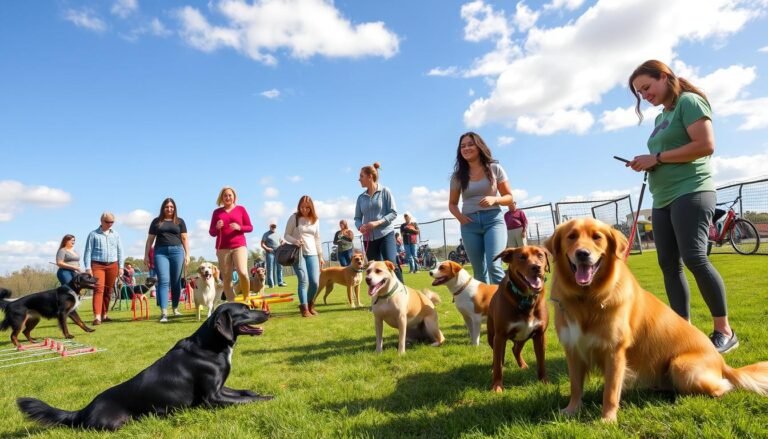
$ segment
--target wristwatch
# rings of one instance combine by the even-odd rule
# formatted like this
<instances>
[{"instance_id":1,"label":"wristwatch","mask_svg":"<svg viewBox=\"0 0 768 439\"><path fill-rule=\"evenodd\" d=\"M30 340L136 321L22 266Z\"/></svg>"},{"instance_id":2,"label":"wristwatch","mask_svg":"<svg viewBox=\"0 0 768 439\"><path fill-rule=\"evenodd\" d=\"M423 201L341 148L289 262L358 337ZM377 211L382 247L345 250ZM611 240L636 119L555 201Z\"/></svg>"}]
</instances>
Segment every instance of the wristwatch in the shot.
<instances>
[{"instance_id":1,"label":"wristwatch","mask_svg":"<svg viewBox=\"0 0 768 439\"><path fill-rule=\"evenodd\" d=\"M659 164L664 164L664 163L661 159L661 152L657 152L655 156L658 165Z\"/></svg>"}]
</instances>

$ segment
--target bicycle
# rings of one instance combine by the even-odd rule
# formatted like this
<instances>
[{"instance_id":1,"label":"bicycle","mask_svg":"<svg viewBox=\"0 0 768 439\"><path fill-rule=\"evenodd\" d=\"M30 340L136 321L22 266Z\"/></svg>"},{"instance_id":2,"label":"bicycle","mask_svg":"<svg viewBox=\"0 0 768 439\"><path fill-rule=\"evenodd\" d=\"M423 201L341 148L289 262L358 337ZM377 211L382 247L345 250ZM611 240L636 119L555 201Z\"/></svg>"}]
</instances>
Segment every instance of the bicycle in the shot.
<instances>
[{"instance_id":1,"label":"bicycle","mask_svg":"<svg viewBox=\"0 0 768 439\"><path fill-rule=\"evenodd\" d=\"M426 270L430 270L435 268L437 264L437 260L428 245L428 240L424 241L420 241L420 244L417 250L417 263L420 268Z\"/></svg>"},{"instance_id":2,"label":"bicycle","mask_svg":"<svg viewBox=\"0 0 768 439\"><path fill-rule=\"evenodd\" d=\"M709 229L709 240L707 248L707 255L709 255L713 246L722 246L726 239L739 254L748 255L756 253L760 245L760 237L755 226L749 220L740 217L732 207L741 200L741 196L738 196L727 208L727 210L717 209L714 217ZM722 222L722 228L718 231L717 223L724 214L726 216ZM729 204L729 202L717 203L717 206Z\"/></svg>"},{"instance_id":3,"label":"bicycle","mask_svg":"<svg viewBox=\"0 0 768 439\"><path fill-rule=\"evenodd\" d=\"M466 252L462 249L457 248L457 249L449 252L448 259L457 263L463 266L468 262L468 258Z\"/></svg>"}]
</instances>

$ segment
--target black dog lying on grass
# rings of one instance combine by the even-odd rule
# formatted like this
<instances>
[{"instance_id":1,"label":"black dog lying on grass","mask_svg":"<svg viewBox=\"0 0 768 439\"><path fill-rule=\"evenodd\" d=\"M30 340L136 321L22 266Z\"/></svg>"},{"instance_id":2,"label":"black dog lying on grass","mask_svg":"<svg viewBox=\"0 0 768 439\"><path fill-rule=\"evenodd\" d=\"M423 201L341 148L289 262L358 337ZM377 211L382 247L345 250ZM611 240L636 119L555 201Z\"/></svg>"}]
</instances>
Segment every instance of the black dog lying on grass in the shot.
<instances>
[{"instance_id":1,"label":"black dog lying on grass","mask_svg":"<svg viewBox=\"0 0 768 439\"><path fill-rule=\"evenodd\" d=\"M213 407L271 399L248 390L235 390L223 386L230 372L232 351L238 335L260 335L264 329L249 325L265 322L269 317L269 313L249 309L245 304L227 303L218 307L196 332L189 337L181 340L165 355L131 379L101 393L83 409L78 411L67 411L54 408L37 399L29 398L20 398L16 400L20 409L28 418L46 425L63 425L72 427L115 430L131 419L147 414L164 415L176 409L199 406Z\"/></svg>"},{"instance_id":2,"label":"black dog lying on grass","mask_svg":"<svg viewBox=\"0 0 768 439\"><path fill-rule=\"evenodd\" d=\"M86 326L77 312L82 296L81 289L93 289L97 283L97 278L85 273L77 273L68 285L49 290L28 295L13 301L5 301L12 293L6 289L0 289L0 307L5 313L5 318L0 324L0 330L11 328L12 332L10 337L12 344L19 346L18 335L22 330L28 341L35 342L36 340L31 337L31 332L39 322L42 316L49 319L57 318L60 329L67 339L75 338L68 332L67 321L67 315L82 329L87 332L91 332L95 330Z\"/></svg>"}]
</instances>

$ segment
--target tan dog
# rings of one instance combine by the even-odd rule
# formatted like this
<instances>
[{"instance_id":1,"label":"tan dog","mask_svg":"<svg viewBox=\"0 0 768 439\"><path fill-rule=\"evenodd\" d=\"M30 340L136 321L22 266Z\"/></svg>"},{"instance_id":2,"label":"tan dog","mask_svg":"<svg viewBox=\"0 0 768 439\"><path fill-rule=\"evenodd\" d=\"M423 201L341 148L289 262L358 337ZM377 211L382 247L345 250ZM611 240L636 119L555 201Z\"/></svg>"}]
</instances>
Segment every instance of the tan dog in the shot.
<instances>
[{"instance_id":1,"label":"tan dog","mask_svg":"<svg viewBox=\"0 0 768 439\"><path fill-rule=\"evenodd\" d=\"M346 267L331 267L321 270L319 278L319 286L318 291L312 300L313 305L324 288L325 292L322 303L327 304L327 297L332 291L335 284L346 285L348 303L352 308L356 308L355 301L358 307L362 307L360 296L360 285L362 282L362 274L365 270L365 261L362 253L354 253L351 259L351 263Z\"/></svg>"},{"instance_id":2,"label":"tan dog","mask_svg":"<svg viewBox=\"0 0 768 439\"><path fill-rule=\"evenodd\" d=\"M434 280L432 286L445 285L452 294L456 307L462 316L468 330L471 344L475 346L479 346L481 324L488 312L488 308L492 298L499 286L483 283L475 279L458 263L451 261L444 261L428 273Z\"/></svg>"},{"instance_id":3,"label":"tan dog","mask_svg":"<svg viewBox=\"0 0 768 439\"><path fill-rule=\"evenodd\" d=\"M549 272L549 262L545 249L534 246L526 246L515 248L508 248L495 257L508 264L507 272L490 304L487 321L488 341L493 350L493 374L491 390L500 393L503 389L503 370L507 340L512 340L513 344L512 352L519 367L524 369L528 366L521 356L521 351L527 340L532 339L536 358L538 379L547 382L545 363L546 331L548 324L548 311L545 295L545 272Z\"/></svg>"},{"instance_id":4,"label":"tan dog","mask_svg":"<svg viewBox=\"0 0 768 439\"><path fill-rule=\"evenodd\" d=\"M265 289L266 270L262 267L258 267L252 270L250 278L250 291L257 295L264 295Z\"/></svg>"},{"instance_id":5,"label":"tan dog","mask_svg":"<svg viewBox=\"0 0 768 439\"><path fill-rule=\"evenodd\" d=\"M604 378L602 419L608 421L616 420L623 385L632 383L652 388L669 389L684 394L701 394L718 397L735 388L746 389L763 395L768 394L768 361L734 369L728 366L705 334L675 313L671 308L641 287L622 259L628 243L624 235L604 223L591 219L575 219L559 226L545 245L554 256L555 268L551 296L555 304L555 326L567 359L571 393L569 405L563 410L566 414L574 414L581 408L584 380L590 368L599 367Z\"/></svg>"},{"instance_id":6,"label":"tan dog","mask_svg":"<svg viewBox=\"0 0 768 439\"><path fill-rule=\"evenodd\" d=\"M445 339L438 326L438 317L435 307L435 303L440 303L439 296L434 292L427 290L419 292L402 284L397 278L394 271L396 267L389 261L371 261L366 271L366 281L372 301L372 309L375 319L376 343L376 352L383 352L383 322L398 329L398 354L404 354L406 341L428 341L434 346L441 346Z\"/></svg>"},{"instance_id":7,"label":"tan dog","mask_svg":"<svg viewBox=\"0 0 768 439\"><path fill-rule=\"evenodd\" d=\"M197 311L198 322L201 318L201 311L203 306L207 307L208 311L207 317L211 317L217 295L217 279L219 279L219 270L213 263L205 262L199 266L197 271L198 276L194 284L194 300Z\"/></svg>"}]
</instances>

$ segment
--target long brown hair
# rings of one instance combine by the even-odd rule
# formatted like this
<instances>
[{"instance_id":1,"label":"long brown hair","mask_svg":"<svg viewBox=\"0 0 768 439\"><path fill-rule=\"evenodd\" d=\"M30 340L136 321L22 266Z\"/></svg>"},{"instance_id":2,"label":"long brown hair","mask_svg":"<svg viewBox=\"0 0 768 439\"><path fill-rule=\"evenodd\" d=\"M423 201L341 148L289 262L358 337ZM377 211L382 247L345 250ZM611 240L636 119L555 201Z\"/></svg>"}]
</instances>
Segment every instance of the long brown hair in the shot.
<instances>
[{"instance_id":1,"label":"long brown hair","mask_svg":"<svg viewBox=\"0 0 768 439\"><path fill-rule=\"evenodd\" d=\"M170 203L173 205L174 209L172 220L174 224L179 224L179 220L178 217L176 204L173 199L169 197L164 200L161 205L160 209L160 213L156 220L159 223L165 219L164 208L166 204Z\"/></svg>"},{"instance_id":2,"label":"long brown hair","mask_svg":"<svg viewBox=\"0 0 768 439\"><path fill-rule=\"evenodd\" d=\"M305 202L309 204L310 209L310 213L307 217L310 223L310 224L314 224L318 219L315 209L313 201L310 196L304 194L300 199L297 205L296 218L299 218L303 216L301 212L301 207Z\"/></svg>"},{"instance_id":3,"label":"long brown hair","mask_svg":"<svg viewBox=\"0 0 768 439\"><path fill-rule=\"evenodd\" d=\"M634 88L633 83L636 78L642 75L646 75L657 80L661 79L662 74L666 75L667 79L667 84L669 91L674 97L672 104L674 106L682 92L689 92L694 93L700 96L709 103L707 98L703 91L693 85L685 79L678 77L672 72L671 68L662 62L657 60L648 60L636 68L630 76L628 82L628 86L636 101L635 111L641 124L643 120L643 116L640 108L641 98Z\"/></svg>"},{"instance_id":4,"label":"long brown hair","mask_svg":"<svg viewBox=\"0 0 768 439\"><path fill-rule=\"evenodd\" d=\"M361 168L361 172L365 173L367 175L372 176L374 183L378 182L378 169L380 169L380 165L377 161L372 165L364 166Z\"/></svg>"},{"instance_id":5,"label":"long brown hair","mask_svg":"<svg viewBox=\"0 0 768 439\"><path fill-rule=\"evenodd\" d=\"M492 157L492 153L480 135L474 132L466 132L460 136L456 156L456 160L452 177L459 181L462 191L466 190L469 182L469 164L464 158L461 153L461 141L466 137L471 137L479 152L479 157L486 176L491 184L495 180L490 165L498 162Z\"/></svg>"},{"instance_id":6,"label":"long brown hair","mask_svg":"<svg viewBox=\"0 0 768 439\"><path fill-rule=\"evenodd\" d=\"M61 249L65 247L67 242L75 238L75 236L71 234L66 234L62 239L60 244L59 249Z\"/></svg>"}]
</instances>

